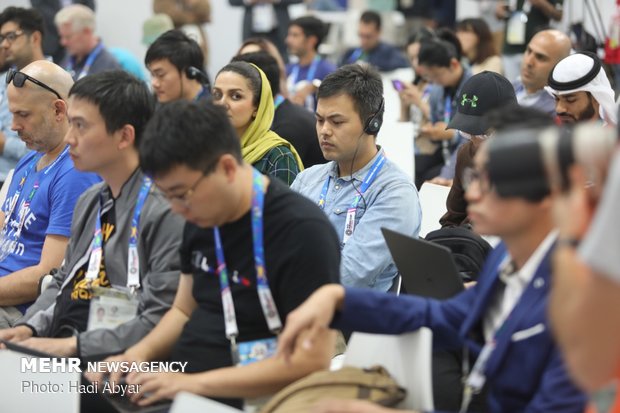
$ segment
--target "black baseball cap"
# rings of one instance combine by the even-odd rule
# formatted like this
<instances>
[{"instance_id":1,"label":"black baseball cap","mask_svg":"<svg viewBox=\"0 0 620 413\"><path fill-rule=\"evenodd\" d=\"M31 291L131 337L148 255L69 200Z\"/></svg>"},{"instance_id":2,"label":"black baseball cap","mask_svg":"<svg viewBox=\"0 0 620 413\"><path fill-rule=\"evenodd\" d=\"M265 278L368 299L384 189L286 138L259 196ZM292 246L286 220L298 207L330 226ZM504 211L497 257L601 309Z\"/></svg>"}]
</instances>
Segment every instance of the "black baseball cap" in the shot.
<instances>
[{"instance_id":1,"label":"black baseball cap","mask_svg":"<svg viewBox=\"0 0 620 413\"><path fill-rule=\"evenodd\" d=\"M481 135L486 134L489 128L485 116L489 111L511 104L518 104L513 86L505 77L494 72L484 71L475 75L466 81L456 98L456 105L457 109L456 113L449 123L446 129L456 129L472 135Z\"/></svg>"}]
</instances>

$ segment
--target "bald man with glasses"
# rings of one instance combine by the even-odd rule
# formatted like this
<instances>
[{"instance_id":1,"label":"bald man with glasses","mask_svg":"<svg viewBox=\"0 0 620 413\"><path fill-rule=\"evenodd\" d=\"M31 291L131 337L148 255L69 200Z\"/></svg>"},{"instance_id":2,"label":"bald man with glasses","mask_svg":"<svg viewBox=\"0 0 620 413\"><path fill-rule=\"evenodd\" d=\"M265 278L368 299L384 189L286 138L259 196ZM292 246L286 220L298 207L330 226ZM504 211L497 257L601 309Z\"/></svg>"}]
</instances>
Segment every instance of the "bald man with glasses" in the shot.
<instances>
[{"instance_id":1,"label":"bald man with glasses","mask_svg":"<svg viewBox=\"0 0 620 413\"><path fill-rule=\"evenodd\" d=\"M11 327L38 295L38 286L41 276L60 266L68 240L75 203L84 190L100 180L97 176L76 171L68 154L68 147L63 141L68 129L67 106L65 99L73 82L69 74L60 67L48 61L36 61L24 67L22 71L10 71L6 78L9 109L13 117L11 128L31 151L18 162L6 199L0 207L0 328Z\"/></svg>"}]
</instances>

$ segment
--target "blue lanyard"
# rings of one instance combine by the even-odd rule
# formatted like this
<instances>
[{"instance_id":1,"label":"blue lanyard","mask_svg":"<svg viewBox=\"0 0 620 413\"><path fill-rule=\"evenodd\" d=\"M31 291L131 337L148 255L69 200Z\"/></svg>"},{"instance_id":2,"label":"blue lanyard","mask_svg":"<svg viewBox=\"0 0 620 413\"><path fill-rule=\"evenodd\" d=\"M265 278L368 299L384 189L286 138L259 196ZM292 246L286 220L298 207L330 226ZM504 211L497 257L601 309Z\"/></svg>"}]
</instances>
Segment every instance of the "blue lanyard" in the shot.
<instances>
[{"instance_id":1,"label":"blue lanyard","mask_svg":"<svg viewBox=\"0 0 620 413\"><path fill-rule=\"evenodd\" d=\"M451 118L452 106L452 101L451 96L446 96L444 106L444 121L446 124L450 122Z\"/></svg>"},{"instance_id":2,"label":"blue lanyard","mask_svg":"<svg viewBox=\"0 0 620 413\"><path fill-rule=\"evenodd\" d=\"M149 177L145 176L142 183L132 218L130 232L128 251L128 274L127 287L133 292L140 287L139 266L139 259L137 246L138 242L138 228L140 220L141 212L152 185L152 181ZM98 275L101 263L102 256L103 238L101 222L101 199L95 222L95 228L93 240L91 244L91 252L86 277L91 283Z\"/></svg>"},{"instance_id":3,"label":"blue lanyard","mask_svg":"<svg viewBox=\"0 0 620 413\"><path fill-rule=\"evenodd\" d=\"M354 231L356 210L362 195L364 194L374 181L385 163L386 158L382 153L375 161L366 175L359 189L359 191L353 200L347 212L347 218L345 222L345 226L343 238L343 243L345 243ZM331 178L329 175L323 187L319 198L318 205L321 209L324 209L328 190Z\"/></svg>"},{"instance_id":4,"label":"blue lanyard","mask_svg":"<svg viewBox=\"0 0 620 413\"><path fill-rule=\"evenodd\" d=\"M86 76L89 72L91 67L95 60L102 51L103 49L103 44L100 42L93 51L89 54L83 67L79 75L76 79L76 81ZM73 73L76 62L74 57L69 58L69 63L66 70Z\"/></svg>"},{"instance_id":5,"label":"blue lanyard","mask_svg":"<svg viewBox=\"0 0 620 413\"><path fill-rule=\"evenodd\" d=\"M13 195L13 200L10 204L9 209L5 216L4 226L3 229L6 227L10 219L14 212L16 206L19 202L20 197L21 193L30 174L35 167L38 161L41 159L42 155L33 158L26 171L19 183L14 196ZM39 186L38 180L36 180L25 204L25 205L31 201Z\"/></svg>"},{"instance_id":6,"label":"blue lanyard","mask_svg":"<svg viewBox=\"0 0 620 413\"><path fill-rule=\"evenodd\" d=\"M358 48L353 51L348 60L348 63L354 63L364 56L365 54L362 50L361 48Z\"/></svg>"},{"instance_id":7,"label":"blue lanyard","mask_svg":"<svg viewBox=\"0 0 620 413\"><path fill-rule=\"evenodd\" d=\"M30 174L36 166L37 162L43 157L42 153L40 156L35 156L29 165L24 175L20 181L14 196L13 195L14 200L11 204L9 210L5 216L4 229L6 228L10 218L13 214L18 203L21 193ZM18 228L15 233L16 238L19 238L26 218L26 212L40 186L40 178L37 177L29 194L22 208L24 212L22 214L19 220ZM61 160L67 155L69 148L68 144L56 159L47 167L41 173L45 175Z\"/></svg>"},{"instance_id":8,"label":"blue lanyard","mask_svg":"<svg viewBox=\"0 0 620 413\"><path fill-rule=\"evenodd\" d=\"M283 95L279 94L277 94L275 99L274 102L274 111L278 109L279 106L283 103L285 99Z\"/></svg>"},{"instance_id":9,"label":"blue lanyard","mask_svg":"<svg viewBox=\"0 0 620 413\"><path fill-rule=\"evenodd\" d=\"M310 82L314 79L318 66L321 60L320 56L315 56L309 68L306 76L306 80ZM293 85L299 82L300 64L295 64L292 69L291 76L293 81Z\"/></svg>"},{"instance_id":10,"label":"blue lanyard","mask_svg":"<svg viewBox=\"0 0 620 413\"><path fill-rule=\"evenodd\" d=\"M269 285L266 274L263 239L264 181L264 176L259 172L253 169L253 193L251 214L252 218L252 225L253 245L256 274L257 290L263 313L270 331L276 333L281 329L282 325ZM218 265L217 272L219 276L220 289L224 316L226 337L234 343L239 331L238 329L228 274L219 228L214 226L215 251Z\"/></svg>"}]
</instances>

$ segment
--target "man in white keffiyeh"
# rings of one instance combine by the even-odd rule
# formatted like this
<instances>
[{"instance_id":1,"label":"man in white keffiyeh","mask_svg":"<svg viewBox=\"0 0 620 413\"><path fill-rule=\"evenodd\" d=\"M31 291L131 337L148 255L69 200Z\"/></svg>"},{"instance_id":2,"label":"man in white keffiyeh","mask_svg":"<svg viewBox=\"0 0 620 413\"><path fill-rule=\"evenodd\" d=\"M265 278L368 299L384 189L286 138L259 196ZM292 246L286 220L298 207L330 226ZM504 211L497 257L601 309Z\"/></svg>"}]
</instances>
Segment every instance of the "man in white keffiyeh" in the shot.
<instances>
[{"instance_id":1,"label":"man in white keffiyeh","mask_svg":"<svg viewBox=\"0 0 620 413\"><path fill-rule=\"evenodd\" d=\"M606 124L615 126L617 122L617 109L614 100L614 92L606 75L599 58L594 54L587 52L579 52L568 56L556 64L549 76L548 84L544 89L556 98L556 112L561 123L572 123L591 120L600 120Z\"/></svg>"}]
</instances>

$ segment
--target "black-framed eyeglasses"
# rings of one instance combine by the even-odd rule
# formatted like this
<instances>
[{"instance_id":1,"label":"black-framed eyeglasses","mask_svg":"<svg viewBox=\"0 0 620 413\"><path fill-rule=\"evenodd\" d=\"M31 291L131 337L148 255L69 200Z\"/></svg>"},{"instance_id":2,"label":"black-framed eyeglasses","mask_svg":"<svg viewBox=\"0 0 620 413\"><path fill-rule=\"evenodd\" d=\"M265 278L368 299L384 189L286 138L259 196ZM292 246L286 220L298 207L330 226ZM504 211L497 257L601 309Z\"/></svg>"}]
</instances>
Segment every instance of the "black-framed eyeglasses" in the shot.
<instances>
[{"instance_id":1,"label":"black-framed eyeglasses","mask_svg":"<svg viewBox=\"0 0 620 413\"><path fill-rule=\"evenodd\" d=\"M171 195L164 193L165 198L172 204L176 204L187 208L191 199L197 188L204 178L208 176L207 174L203 173L191 187L183 193L178 195Z\"/></svg>"},{"instance_id":2,"label":"black-framed eyeglasses","mask_svg":"<svg viewBox=\"0 0 620 413\"><path fill-rule=\"evenodd\" d=\"M14 31L8 32L4 34L0 34L0 44L2 44L6 39L9 44L11 44L19 37L27 33L22 30L18 31Z\"/></svg>"},{"instance_id":3,"label":"black-framed eyeglasses","mask_svg":"<svg viewBox=\"0 0 620 413\"><path fill-rule=\"evenodd\" d=\"M18 88L22 88L27 80L55 94L59 98L57 99L63 100L60 94L55 90L49 86L42 82L22 72L18 71L14 69L10 69L6 76L6 81L7 85L12 81L14 86Z\"/></svg>"},{"instance_id":4,"label":"black-framed eyeglasses","mask_svg":"<svg viewBox=\"0 0 620 413\"><path fill-rule=\"evenodd\" d=\"M471 167L468 167L463 170L462 181L462 186L465 191L475 182L478 182L481 194L485 194L489 192L492 186L489 179L488 175L486 171L481 171Z\"/></svg>"}]
</instances>

